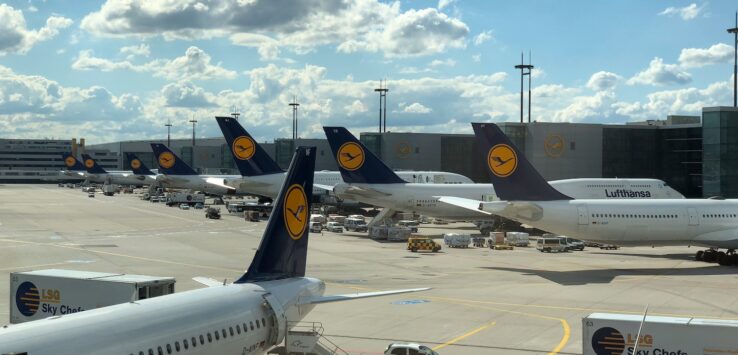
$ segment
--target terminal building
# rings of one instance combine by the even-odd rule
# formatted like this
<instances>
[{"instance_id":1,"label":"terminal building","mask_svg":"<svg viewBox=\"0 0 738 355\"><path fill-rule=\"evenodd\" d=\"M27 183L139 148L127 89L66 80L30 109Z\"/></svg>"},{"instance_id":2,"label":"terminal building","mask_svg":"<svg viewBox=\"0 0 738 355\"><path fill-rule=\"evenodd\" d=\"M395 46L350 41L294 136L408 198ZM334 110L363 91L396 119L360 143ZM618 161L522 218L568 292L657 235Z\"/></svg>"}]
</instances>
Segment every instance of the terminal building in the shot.
<instances>
[{"instance_id":1,"label":"terminal building","mask_svg":"<svg viewBox=\"0 0 738 355\"><path fill-rule=\"evenodd\" d=\"M689 198L719 196L738 198L738 143L738 109L731 107L705 107L701 116L669 116L664 120L652 120L619 125L607 124L534 122L530 123L505 122L498 124L547 180L574 178L655 178L663 180ZM472 134L365 132L360 135L361 141L390 167L397 170L433 170L453 172L467 176L476 182L489 182L488 176ZM194 148L191 139L171 139L171 149L203 174L237 174L230 150L223 138L203 138L195 141ZM124 153L133 152L152 169L157 167L150 145L151 141L124 141L88 146L87 151L104 160L104 168L127 170L128 163ZM316 170L337 170L337 165L326 139L278 139L273 142L259 144L286 170L297 145L317 146ZM57 171L62 168L61 157L54 155L54 166Z\"/></svg>"}]
</instances>

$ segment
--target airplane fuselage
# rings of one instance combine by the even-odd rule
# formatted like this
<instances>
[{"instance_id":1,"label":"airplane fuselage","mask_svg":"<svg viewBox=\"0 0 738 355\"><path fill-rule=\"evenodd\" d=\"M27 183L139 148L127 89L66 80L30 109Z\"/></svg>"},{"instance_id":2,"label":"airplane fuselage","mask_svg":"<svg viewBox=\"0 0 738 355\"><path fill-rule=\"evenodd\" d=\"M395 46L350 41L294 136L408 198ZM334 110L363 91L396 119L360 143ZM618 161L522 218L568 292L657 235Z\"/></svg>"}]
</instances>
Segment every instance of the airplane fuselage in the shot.
<instances>
[{"instance_id":1,"label":"airplane fuselage","mask_svg":"<svg viewBox=\"0 0 738 355\"><path fill-rule=\"evenodd\" d=\"M241 177L238 175L158 175L157 180L167 187L172 188L187 189L201 191L209 194L220 195L224 195L232 193L234 191L226 186L225 182L234 179Z\"/></svg>"}]
</instances>

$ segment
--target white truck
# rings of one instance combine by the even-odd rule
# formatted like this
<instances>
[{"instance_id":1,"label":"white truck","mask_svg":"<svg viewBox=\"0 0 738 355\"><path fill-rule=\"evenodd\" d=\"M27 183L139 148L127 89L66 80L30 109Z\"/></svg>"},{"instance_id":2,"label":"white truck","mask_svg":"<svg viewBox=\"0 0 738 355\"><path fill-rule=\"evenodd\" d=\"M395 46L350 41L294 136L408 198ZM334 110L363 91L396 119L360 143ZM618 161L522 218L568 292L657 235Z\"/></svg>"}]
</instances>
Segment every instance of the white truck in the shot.
<instances>
[{"instance_id":1,"label":"white truck","mask_svg":"<svg viewBox=\"0 0 738 355\"><path fill-rule=\"evenodd\" d=\"M167 206L178 206L182 204L187 204L193 207L196 203L200 203L204 204L205 200L205 195L201 193L177 192L174 192L167 194L166 201Z\"/></svg>"},{"instance_id":2,"label":"white truck","mask_svg":"<svg viewBox=\"0 0 738 355\"><path fill-rule=\"evenodd\" d=\"M521 232L506 232L505 240L508 245L520 247L525 247L529 246L529 233Z\"/></svg>"},{"instance_id":3,"label":"white truck","mask_svg":"<svg viewBox=\"0 0 738 355\"><path fill-rule=\"evenodd\" d=\"M113 196L117 191L118 193L118 186L113 184L104 184L102 187L102 189L103 195L108 196Z\"/></svg>"},{"instance_id":4,"label":"white truck","mask_svg":"<svg viewBox=\"0 0 738 355\"><path fill-rule=\"evenodd\" d=\"M582 347L584 355L614 354L673 355L715 354L738 354L738 321L734 320L702 319L653 316L647 316L638 337L638 331L643 319L643 315L601 313L593 313L583 319Z\"/></svg>"},{"instance_id":5,"label":"white truck","mask_svg":"<svg viewBox=\"0 0 738 355\"><path fill-rule=\"evenodd\" d=\"M164 277L54 269L21 272L10 273L10 323L21 323L61 315L75 313L87 310L174 293L175 279L171 277Z\"/></svg>"},{"instance_id":6,"label":"white truck","mask_svg":"<svg viewBox=\"0 0 738 355\"><path fill-rule=\"evenodd\" d=\"M451 248L468 248L471 241L471 236L467 234L449 233L445 233L443 236L445 245Z\"/></svg>"}]
</instances>

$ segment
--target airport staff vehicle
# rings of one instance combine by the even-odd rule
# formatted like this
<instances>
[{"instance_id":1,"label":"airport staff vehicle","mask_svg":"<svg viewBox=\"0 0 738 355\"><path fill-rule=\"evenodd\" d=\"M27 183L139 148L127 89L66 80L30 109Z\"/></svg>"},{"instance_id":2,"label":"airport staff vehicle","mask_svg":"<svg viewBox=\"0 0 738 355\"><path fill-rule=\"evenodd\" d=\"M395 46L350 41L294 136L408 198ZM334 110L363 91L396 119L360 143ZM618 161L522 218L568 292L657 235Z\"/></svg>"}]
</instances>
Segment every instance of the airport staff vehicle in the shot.
<instances>
[{"instance_id":1,"label":"airport staff vehicle","mask_svg":"<svg viewBox=\"0 0 738 355\"><path fill-rule=\"evenodd\" d=\"M190 209L190 205L185 203L183 203L179 205L179 208L183 210L188 210Z\"/></svg>"},{"instance_id":2,"label":"airport staff vehicle","mask_svg":"<svg viewBox=\"0 0 738 355\"><path fill-rule=\"evenodd\" d=\"M492 232L489 241L489 248L496 250L513 250L515 247L507 243L506 239L505 232Z\"/></svg>"},{"instance_id":3,"label":"airport staff vehicle","mask_svg":"<svg viewBox=\"0 0 738 355\"><path fill-rule=\"evenodd\" d=\"M89 198L93 198L95 197L95 193L93 192L89 192L88 195Z\"/></svg>"},{"instance_id":4,"label":"airport staff vehicle","mask_svg":"<svg viewBox=\"0 0 738 355\"><path fill-rule=\"evenodd\" d=\"M600 244L598 247L603 250L615 250L619 249L619 246L611 244Z\"/></svg>"},{"instance_id":5,"label":"airport staff vehicle","mask_svg":"<svg viewBox=\"0 0 738 355\"><path fill-rule=\"evenodd\" d=\"M201 193L181 192L171 192L166 195L166 204L169 206L185 204L189 205L193 205L199 203L203 204L205 201L205 195Z\"/></svg>"},{"instance_id":6,"label":"airport staff vehicle","mask_svg":"<svg viewBox=\"0 0 738 355\"><path fill-rule=\"evenodd\" d=\"M117 185L111 184L104 184L101 189L103 193L103 195L108 196L113 196L118 190L118 189Z\"/></svg>"},{"instance_id":7,"label":"airport staff vehicle","mask_svg":"<svg viewBox=\"0 0 738 355\"><path fill-rule=\"evenodd\" d=\"M616 354L690 355L695 354L733 354L738 353L738 321L734 320L704 319L681 317L647 316L632 314L593 313L582 319L583 332L582 337L582 345L583 355Z\"/></svg>"},{"instance_id":8,"label":"airport staff vehicle","mask_svg":"<svg viewBox=\"0 0 738 355\"><path fill-rule=\"evenodd\" d=\"M344 229L342 225L340 223L336 222L328 222L326 225L326 230L330 232L341 233L345 230Z\"/></svg>"},{"instance_id":9,"label":"airport staff vehicle","mask_svg":"<svg viewBox=\"0 0 738 355\"><path fill-rule=\"evenodd\" d=\"M221 218L220 209L221 208L209 207L208 207L205 212L205 217L209 219L219 219Z\"/></svg>"},{"instance_id":10,"label":"airport staff vehicle","mask_svg":"<svg viewBox=\"0 0 738 355\"><path fill-rule=\"evenodd\" d=\"M567 246L564 242L562 238L556 237L539 237L536 243L536 249L541 252L564 252L568 251Z\"/></svg>"},{"instance_id":11,"label":"airport staff vehicle","mask_svg":"<svg viewBox=\"0 0 738 355\"><path fill-rule=\"evenodd\" d=\"M454 248L468 248L471 241L471 236L467 234L449 233L445 233L443 236L444 243L447 247Z\"/></svg>"},{"instance_id":12,"label":"airport staff vehicle","mask_svg":"<svg viewBox=\"0 0 738 355\"><path fill-rule=\"evenodd\" d=\"M10 277L10 322L15 324L57 316L90 310L111 305L135 301L174 293L175 279L170 277L162 277L56 269L47 269L34 271L18 272L11 272ZM6 349L0 345L0 352Z\"/></svg>"},{"instance_id":13,"label":"airport staff vehicle","mask_svg":"<svg viewBox=\"0 0 738 355\"><path fill-rule=\"evenodd\" d=\"M315 233L320 233L322 230L322 224L319 222L310 222L310 232Z\"/></svg>"},{"instance_id":14,"label":"airport staff vehicle","mask_svg":"<svg viewBox=\"0 0 738 355\"><path fill-rule=\"evenodd\" d=\"M431 349L426 346L413 343L390 343L384 351L384 355L439 355L438 353Z\"/></svg>"},{"instance_id":15,"label":"airport staff vehicle","mask_svg":"<svg viewBox=\"0 0 738 355\"><path fill-rule=\"evenodd\" d=\"M259 211L251 210L245 210L244 213L244 217L246 221L255 222L259 222L260 220L260 213Z\"/></svg>"},{"instance_id":16,"label":"airport staff vehicle","mask_svg":"<svg viewBox=\"0 0 738 355\"><path fill-rule=\"evenodd\" d=\"M250 265L245 273L231 284L207 278L195 278L208 287L66 315L39 320L0 328L0 347L3 353L50 354L61 355L84 354L162 354L184 349L188 354L263 354L273 345L281 343L290 323L302 320L317 304L426 290L422 288L337 295L324 295L326 285L323 281L305 276L309 234L306 229L311 200L316 148L299 147L296 151L282 189L275 201L275 207ZM29 308L37 304L32 298ZM29 287L30 296L34 298L33 290Z\"/></svg>"},{"instance_id":17,"label":"airport staff vehicle","mask_svg":"<svg viewBox=\"0 0 738 355\"><path fill-rule=\"evenodd\" d=\"M583 251L585 246L584 244L585 243L580 240L568 237L566 237L562 236L561 238L569 251L576 250Z\"/></svg>"},{"instance_id":18,"label":"airport staff vehicle","mask_svg":"<svg viewBox=\"0 0 738 355\"><path fill-rule=\"evenodd\" d=\"M525 247L529 246L529 233L523 232L511 232L505 232L505 240L506 244L513 246L521 247Z\"/></svg>"},{"instance_id":19,"label":"airport staff vehicle","mask_svg":"<svg viewBox=\"0 0 738 355\"><path fill-rule=\"evenodd\" d=\"M366 222L362 219L354 218L349 217L344 220L344 226L347 231L364 232L366 232L368 229Z\"/></svg>"},{"instance_id":20,"label":"airport staff vehicle","mask_svg":"<svg viewBox=\"0 0 738 355\"><path fill-rule=\"evenodd\" d=\"M426 251L437 252L441 250L441 245L440 245L430 238L426 237L410 237L407 241L407 250L413 252L422 251Z\"/></svg>"},{"instance_id":21,"label":"airport staff vehicle","mask_svg":"<svg viewBox=\"0 0 738 355\"><path fill-rule=\"evenodd\" d=\"M525 157L496 125L488 123L473 123L476 139L484 152L483 159L498 196L504 201L465 200L453 197L441 197L444 202L487 213L499 215L536 228L581 239L617 245L701 245L711 249L698 251L695 257L699 260L707 256L716 259L722 265L738 264L738 254L733 253L738 246L738 200L717 198L711 199L596 199L577 200L561 193L548 184ZM728 249L726 252L717 252L718 248Z\"/></svg>"}]
</instances>

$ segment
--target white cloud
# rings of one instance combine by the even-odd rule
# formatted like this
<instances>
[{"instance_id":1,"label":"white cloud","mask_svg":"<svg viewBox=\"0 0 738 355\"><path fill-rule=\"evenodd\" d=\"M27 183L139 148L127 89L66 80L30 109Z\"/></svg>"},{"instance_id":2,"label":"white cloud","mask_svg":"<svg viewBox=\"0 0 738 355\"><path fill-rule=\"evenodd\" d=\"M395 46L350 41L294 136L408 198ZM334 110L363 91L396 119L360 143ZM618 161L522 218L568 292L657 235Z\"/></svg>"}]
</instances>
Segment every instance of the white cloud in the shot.
<instances>
[{"instance_id":1,"label":"white cloud","mask_svg":"<svg viewBox=\"0 0 738 355\"><path fill-rule=\"evenodd\" d=\"M139 45L129 46L125 46L120 49L120 53L126 55L128 60L130 60L137 56L148 57L150 54L150 48L148 44L141 44Z\"/></svg>"},{"instance_id":2,"label":"white cloud","mask_svg":"<svg viewBox=\"0 0 738 355\"><path fill-rule=\"evenodd\" d=\"M690 83L692 79L690 74L682 70L679 65L673 64L664 64L662 59L656 56L650 63L648 68L638 73L627 81L628 84L633 85L637 84L646 85L677 85Z\"/></svg>"},{"instance_id":3,"label":"white cloud","mask_svg":"<svg viewBox=\"0 0 738 355\"><path fill-rule=\"evenodd\" d=\"M477 36L475 36L473 41L474 45L478 46L492 39L492 31L487 31L479 33Z\"/></svg>"},{"instance_id":4,"label":"white cloud","mask_svg":"<svg viewBox=\"0 0 738 355\"><path fill-rule=\"evenodd\" d=\"M172 83L168 84L162 88L161 93L165 101L165 105L171 107L204 107L215 106L214 102L215 100L214 95L205 92L203 88L194 85L188 82L180 82L178 83Z\"/></svg>"},{"instance_id":5,"label":"white cloud","mask_svg":"<svg viewBox=\"0 0 738 355\"><path fill-rule=\"evenodd\" d=\"M700 6L695 3L689 5L681 8L675 7L668 7L657 15L664 16L678 16L685 20L691 20L697 17L702 11L706 5L706 3Z\"/></svg>"},{"instance_id":6,"label":"white cloud","mask_svg":"<svg viewBox=\"0 0 738 355\"><path fill-rule=\"evenodd\" d=\"M82 50L72 65L72 68L76 70L96 70L108 72L108 71L121 70L130 70L139 72L146 70L145 66L137 66L128 61L113 61L106 59L95 57L94 58L92 50Z\"/></svg>"},{"instance_id":7,"label":"white cloud","mask_svg":"<svg viewBox=\"0 0 738 355\"><path fill-rule=\"evenodd\" d=\"M368 111L368 108L361 101L357 99L358 100L354 100L351 104L344 106L344 109L349 116L352 116L357 114L364 113Z\"/></svg>"},{"instance_id":8,"label":"white cloud","mask_svg":"<svg viewBox=\"0 0 738 355\"><path fill-rule=\"evenodd\" d=\"M25 54L37 43L49 40L58 35L60 30L68 27L74 22L67 18L56 16L52 16L47 19L45 26L36 31L27 29L25 19L21 10L16 10L12 7L5 4L0 4L0 56L11 53L21 54Z\"/></svg>"},{"instance_id":9,"label":"white cloud","mask_svg":"<svg viewBox=\"0 0 738 355\"><path fill-rule=\"evenodd\" d=\"M475 54L473 55L472 56L472 60L475 62L480 62L481 60L481 54Z\"/></svg>"},{"instance_id":10,"label":"white cloud","mask_svg":"<svg viewBox=\"0 0 738 355\"><path fill-rule=\"evenodd\" d=\"M457 0L439 0L438 3L437 7L440 11L441 10L449 6L455 2Z\"/></svg>"},{"instance_id":11,"label":"white cloud","mask_svg":"<svg viewBox=\"0 0 738 355\"><path fill-rule=\"evenodd\" d=\"M682 49L679 58L679 63L686 68L701 67L709 65L729 62L733 58L734 52L734 48L724 43L718 43L706 49L700 48L688 48Z\"/></svg>"},{"instance_id":12,"label":"white cloud","mask_svg":"<svg viewBox=\"0 0 738 355\"><path fill-rule=\"evenodd\" d=\"M298 53L305 53L324 45L336 45L339 52L351 53L357 51L381 52L388 57L418 56L439 53L449 48L464 48L469 29L460 19L450 17L434 8L401 12L399 2L385 3L375 0L310 0L290 2L288 7L280 1L260 0L230 0L204 5L197 0L173 0L165 2L151 2L143 0L107 0L99 10L88 15L82 20L81 27L94 35L120 37L149 37L162 35L165 39L197 39L219 37L228 37L233 43L256 48L263 60L275 59L279 48L287 48Z\"/></svg>"},{"instance_id":13,"label":"white cloud","mask_svg":"<svg viewBox=\"0 0 738 355\"><path fill-rule=\"evenodd\" d=\"M430 62L429 66L435 68L443 66L452 67L456 66L456 61L452 59L448 58L450 59L443 60L439 60L437 59Z\"/></svg>"},{"instance_id":14,"label":"white cloud","mask_svg":"<svg viewBox=\"0 0 738 355\"><path fill-rule=\"evenodd\" d=\"M599 71L591 76L586 85L590 89L594 91L604 91L614 89L617 83L623 79L622 77L616 74L610 72L604 71Z\"/></svg>"},{"instance_id":15,"label":"white cloud","mask_svg":"<svg viewBox=\"0 0 738 355\"><path fill-rule=\"evenodd\" d=\"M411 104L406 106L403 108L403 112L408 113L425 114L429 113L433 110L417 102Z\"/></svg>"}]
</instances>

